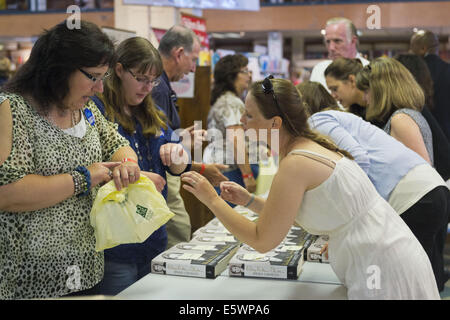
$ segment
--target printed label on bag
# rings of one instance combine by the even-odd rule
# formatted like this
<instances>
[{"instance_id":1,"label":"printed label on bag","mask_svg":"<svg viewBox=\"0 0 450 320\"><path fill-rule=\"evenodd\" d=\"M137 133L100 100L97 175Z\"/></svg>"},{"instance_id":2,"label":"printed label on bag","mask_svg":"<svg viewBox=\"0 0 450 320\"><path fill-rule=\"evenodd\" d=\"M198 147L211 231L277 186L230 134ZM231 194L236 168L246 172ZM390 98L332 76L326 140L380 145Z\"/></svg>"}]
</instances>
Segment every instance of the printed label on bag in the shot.
<instances>
[{"instance_id":1,"label":"printed label on bag","mask_svg":"<svg viewBox=\"0 0 450 320\"><path fill-rule=\"evenodd\" d=\"M144 218L146 218L147 213L148 209L142 206L138 205L136 205L136 213L140 215Z\"/></svg>"}]
</instances>

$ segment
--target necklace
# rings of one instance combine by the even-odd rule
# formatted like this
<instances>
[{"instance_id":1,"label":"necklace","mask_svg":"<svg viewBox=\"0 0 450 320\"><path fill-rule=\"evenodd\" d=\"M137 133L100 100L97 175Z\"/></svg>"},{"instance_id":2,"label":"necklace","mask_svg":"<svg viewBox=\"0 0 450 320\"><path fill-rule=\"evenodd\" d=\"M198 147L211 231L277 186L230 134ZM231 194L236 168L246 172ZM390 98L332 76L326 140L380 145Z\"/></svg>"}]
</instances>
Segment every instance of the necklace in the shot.
<instances>
[{"instance_id":1,"label":"necklace","mask_svg":"<svg viewBox=\"0 0 450 320\"><path fill-rule=\"evenodd\" d=\"M67 129L75 127L77 123L77 118L76 113L78 110L74 111L71 111L71 116L70 114L71 120L71 124L69 128L67 128ZM52 113L47 113L45 116L52 124L61 129L63 129L57 122L55 119L55 117L50 114ZM65 127L64 129L66 129Z\"/></svg>"}]
</instances>

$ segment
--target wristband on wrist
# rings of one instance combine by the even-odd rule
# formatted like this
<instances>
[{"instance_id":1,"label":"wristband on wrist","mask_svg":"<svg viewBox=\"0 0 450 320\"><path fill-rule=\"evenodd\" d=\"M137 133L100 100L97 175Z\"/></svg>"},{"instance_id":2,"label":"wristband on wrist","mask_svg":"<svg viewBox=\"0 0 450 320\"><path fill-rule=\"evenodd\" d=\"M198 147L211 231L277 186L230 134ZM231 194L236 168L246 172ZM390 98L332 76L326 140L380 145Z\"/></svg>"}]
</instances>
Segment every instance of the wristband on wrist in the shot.
<instances>
[{"instance_id":1,"label":"wristband on wrist","mask_svg":"<svg viewBox=\"0 0 450 320\"><path fill-rule=\"evenodd\" d=\"M77 171L72 171L70 174L72 177L74 185L74 194L77 195L85 191L87 185L85 180L84 175Z\"/></svg>"},{"instance_id":2,"label":"wristband on wrist","mask_svg":"<svg viewBox=\"0 0 450 320\"><path fill-rule=\"evenodd\" d=\"M82 193L78 193L77 196L82 197L80 196L85 196L89 194L91 186L91 176L89 171L86 167L82 166L77 166L79 167L75 168L75 171L83 175L84 177L84 181L83 185L81 189Z\"/></svg>"},{"instance_id":3,"label":"wristband on wrist","mask_svg":"<svg viewBox=\"0 0 450 320\"><path fill-rule=\"evenodd\" d=\"M244 207L247 207L248 208L252 203L255 199L255 195L253 194L252 193L251 198L249 201Z\"/></svg>"},{"instance_id":4,"label":"wristband on wrist","mask_svg":"<svg viewBox=\"0 0 450 320\"><path fill-rule=\"evenodd\" d=\"M137 160L136 160L132 158L124 158L123 160L122 158L122 163L127 162L132 162L138 164Z\"/></svg>"},{"instance_id":5,"label":"wristband on wrist","mask_svg":"<svg viewBox=\"0 0 450 320\"><path fill-rule=\"evenodd\" d=\"M243 179L248 179L246 178L254 177L253 174L254 173L251 173L247 174L242 174Z\"/></svg>"},{"instance_id":6,"label":"wristband on wrist","mask_svg":"<svg viewBox=\"0 0 450 320\"><path fill-rule=\"evenodd\" d=\"M201 170L200 169L199 174L203 175L204 171L205 171L206 167L204 163L202 163Z\"/></svg>"}]
</instances>

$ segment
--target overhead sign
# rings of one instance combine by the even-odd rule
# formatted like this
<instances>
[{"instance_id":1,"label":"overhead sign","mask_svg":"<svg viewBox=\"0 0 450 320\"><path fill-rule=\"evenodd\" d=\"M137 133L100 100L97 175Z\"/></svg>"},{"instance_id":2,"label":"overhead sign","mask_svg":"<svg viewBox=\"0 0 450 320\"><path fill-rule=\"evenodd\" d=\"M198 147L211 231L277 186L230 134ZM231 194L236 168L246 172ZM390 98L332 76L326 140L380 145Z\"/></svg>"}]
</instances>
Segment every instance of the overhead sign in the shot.
<instances>
[{"instance_id":1,"label":"overhead sign","mask_svg":"<svg viewBox=\"0 0 450 320\"><path fill-rule=\"evenodd\" d=\"M123 0L123 4L138 5L163 6L168 6L182 8L211 9L226 10L259 11L260 7L260 0Z\"/></svg>"},{"instance_id":2,"label":"overhead sign","mask_svg":"<svg viewBox=\"0 0 450 320\"><path fill-rule=\"evenodd\" d=\"M194 32L198 37L201 43L201 47L205 49L209 50L209 42L208 35L206 31L206 20L202 18L187 14L182 12L181 15L181 24L182 24L187 27L194 31Z\"/></svg>"}]
</instances>

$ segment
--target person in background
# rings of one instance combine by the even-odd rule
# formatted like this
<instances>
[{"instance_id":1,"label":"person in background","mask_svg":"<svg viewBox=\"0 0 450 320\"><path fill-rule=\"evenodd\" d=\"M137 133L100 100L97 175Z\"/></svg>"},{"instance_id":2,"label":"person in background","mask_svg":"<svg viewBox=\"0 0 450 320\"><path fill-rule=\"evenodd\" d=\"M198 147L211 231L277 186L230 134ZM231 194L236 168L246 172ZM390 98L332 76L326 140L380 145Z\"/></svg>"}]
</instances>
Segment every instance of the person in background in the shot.
<instances>
[{"instance_id":1,"label":"person in background","mask_svg":"<svg viewBox=\"0 0 450 320\"><path fill-rule=\"evenodd\" d=\"M399 62L392 58L377 58L359 72L356 78L357 82L357 86L360 90L365 92L365 97L367 105L366 120L382 128L386 132L420 155L429 163L433 166L433 155L432 134L429 125L421 113L425 103L425 99L423 91L409 71Z\"/></svg>"},{"instance_id":2,"label":"person in background","mask_svg":"<svg viewBox=\"0 0 450 320\"><path fill-rule=\"evenodd\" d=\"M6 57L4 57L0 59L0 88L7 82L10 76L11 61Z\"/></svg>"},{"instance_id":3,"label":"person in background","mask_svg":"<svg viewBox=\"0 0 450 320\"><path fill-rule=\"evenodd\" d=\"M244 56L239 54L225 56L219 60L215 66L214 73L214 83L211 95L211 108L208 115L208 129L211 133L213 129L220 135L215 140L213 136L211 141L204 150L204 157L203 159L205 163L221 163L229 165L229 169L223 173L230 181L233 181L245 187L251 193L255 192L256 188L256 178L258 174L258 164L250 164L247 144L245 142L245 137L240 120L245 109L244 104L240 97L244 91L248 89L251 79L249 75L248 64L248 59ZM220 188L216 187L217 192L220 194Z\"/></svg>"},{"instance_id":4,"label":"person in background","mask_svg":"<svg viewBox=\"0 0 450 320\"><path fill-rule=\"evenodd\" d=\"M295 86L301 95L303 100L308 108L308 113L311 114L315 112L327 110L339 110L340 108L335 98L329 94L325 87L320 84L321 83L310 81L305 81Z\"/></svg>"},{"instance_id":5,"label":"person in background","mask_svg":"<svg viewBox=\"0 0 450 320\"><path fill-rule=\"evenodd\" d=\"M181 124L176 103L177 97L175 92L171 87L170 82L178 81L191 72L195 72L200 49L200 41L192 30L182 25L175 25L168 30L163 36L160 42L158 49L160 53L164 70L160 78L161 83L152 90L152 97L157 106L163 110L167 117L169 126L174 130L180 129ZM168 248L179 242L185 241L189 241L191 237L191 227L190 218L185 208L183 200L180 194L180 178L167 174L168 193L167 202L170 209L176 215L166 225L168 236ZM220 170L227 168L227 165L215 164L206 164L192 161L192 169L206 176L213 184L217 185L222 181L227 179ZM191 140L195 142L197 138L193 125L180 134L182 137L191 136Z\"/></svg>"},{"instance_id":6,"label":"person in background","mask_svg":"<svg viewBox=\"0 0 450 320\"><path fill-rule=\"evenodd\" d=\"M113 179L118 190L140 178L140 169L136 162L137 156L129 144L101 114L89 97L103 91L103 82L114 56L114 46L107 36L95 24L81 20L79 28L69 29L65 21L44 32L34 44L29 59L6 85L0 97L0 299L22 299L58 297L74 293L78 295L98 293L96 286L103 277L104 259L103 252L95 252L95 232L90 224L90 211L99 186Z\"/></svg>"},{"instance_id":7,"label":"person in background","mask_svg":"<svg viewBox=\"0 0 450 320\"><path fill-rule=\"evenodd\" d=\"M335 17L327 20L325 29L324 40L328 53L328 60L323 61L318 63L313 69L309 80L312 81L321 83L327 89L324 72L327 67L336 59L341 57L348 58L358 58L364 66L370 63L369 61L363 57L357 50L358 42L358 37L356 28L351 20L341 17Z\"/></svg>"},{"instance_id":8,"label":"person in background","mask_svg":"<svg viewBox=\"0 0 450 320\"><path fill-rule=\"evenodd\" d=\"M431 77L433 81L433 107L430 106L430 110L440 125L448 140L450 141L450 74L450 64L442 60L439 56L439 41L436 35L432 32L428 30L419 30L411 37L410 44L410 50L415 54L421 57L423 57L430 71Z\"/></svg>"},{"instance_id":9,"label":"person in background","mask_svg":"<svg viewBox=\"0 0 450 320\"><path fill-rule=\"evenodd\" d=\"M425 104L422 110L422 114L429 125L432 133L433 154L434 160L434 166L439 173L450 187L450 144L442 129L430 110L433 108L433 82L428 68L423 58L413 54L400 54L395 57L395 59L404 65L411 73L424 92L425 98Z\"/></svg>"},{"instance_id":10,"label":"person in background","mask_svg":"<svg viewBox=\"0 0 450 320\"><path fill-rule=\"evenodd\" d=\"M434 102L433 87L433 81L427 65L423 58L414 54L400 54L394 58L404 65L411 73L424 92L425 98L425 104L422 110L422 114L430 126L432 137L434 160L434 166L450 188L450 143L447 138L440 125L429 109L433 109ZM450 279L450 270L444 266L444 279ZM441 243L445 244L447 236L447 232L443 231L441 235L443 238ZM450 224L450 213L448 213L449 221Z\"/></svg>"},{"instance_id":11,"label":"person in background","mask_svg":"<svg viewBox=\"0 0 450 320\"><path fill-rule=\"evenodd\" d=\"M349 152L368 176L380 195L390 204L406 223L424 248L431 262L439 290L442 291L448 278L443 269L443 253L447 224L450 192L446 187L443 178L422 157L377 127L355 115L341 110L334 105L316 102L330 100L331 96L323 89L310 90L310 86L323 87L318 83L312 83L308 86L299 86L298 88L305 99L310 102L308 106L310 117L308 121L312 128L328 136L341 148ZM323 98L317 98L317 94L323 94Z\"/></svg>"},{"instance_id":12,"label":"person in background","mask_svg":"<svg viewBox=\"0 0 450 320\"><path fill-rule=\"evenodd\" d=\"M245 112L241 120L246 130L256 130L259 139L261 130L266 130L268 135L279 134L280 165L271 187L267 200L250 194L244 187L230 181L221 183L222 194L218 196L211 184L202 176L195 172L187 172L182 175L183 187L208 206L225 227L239 239L259 252L266 252L276 247L281 242L295 222L310 233L320 235L329 235L329 262L335 273L346 287L349 299L440 299L429 259L418 241L400 217L378 193L366 175L346 151L338 148L331 140L309 128L307 107L293 84L287 79L267 79L253 83L245 102ZM224 200L245 206L260 215L257 221L250 221L232 209ZM367 269L375 264L382 276L376 289L367 285Z\"/></svg>"},{"instance_id":13,"label":"person in background","mask_svg":"<svg viewBox=\"0 0 450 320\"><path fill-rule=\"evenodd\" d=\"M366 103L364 99L364 92L358 89L356 85L356 76L363 67L359 59L342 58L338 58L326 68L324 73L328 89L332 96L342 105L344 109L348 111L364 118L366 111Z\"/></svg>"},{"instance_id":14,"label":"person in background","mask_svg":"<svg viewBox=\"0 0 450 320\"><path fill-rule=\"evenodd\" d=\"M162 72L162 64L159 53L147 39L140 37L134 37L122 41L116 49L116 55L110 77L105 81L104 92L92 98L94 102L107 119L117 123L119 133L127 139L138 156L138 162L142 174L151 179L159 191L167 198L166 170L176 177L190 167L188 154L177 140L172 141L174 136L172 131L165 122L166 118L163 112L156 107L151 97L151 90L158 85L160 76ZM115 295L149 273L151 260L166 249L167 243L167 232L164 224L142 243L134 244L124 244L105 250L105 275L99 289L102 295Z\"/></svg>"}]
</instances>

